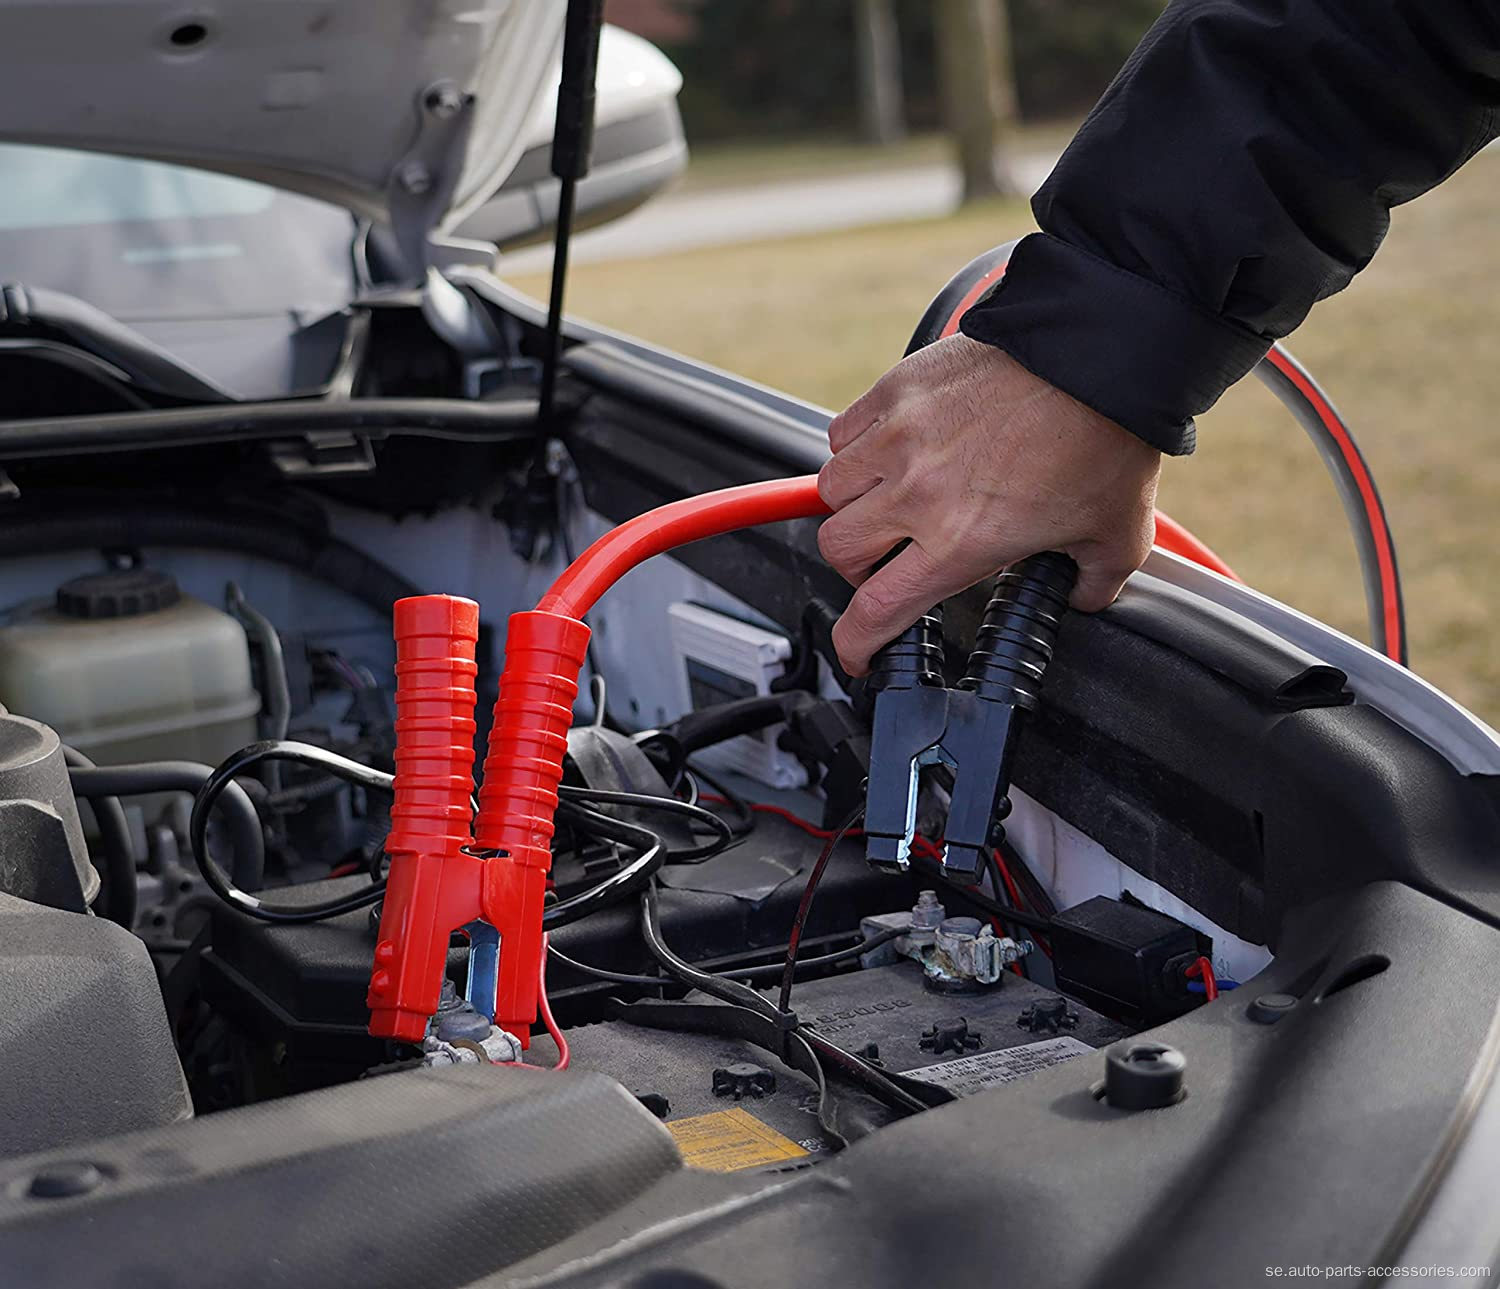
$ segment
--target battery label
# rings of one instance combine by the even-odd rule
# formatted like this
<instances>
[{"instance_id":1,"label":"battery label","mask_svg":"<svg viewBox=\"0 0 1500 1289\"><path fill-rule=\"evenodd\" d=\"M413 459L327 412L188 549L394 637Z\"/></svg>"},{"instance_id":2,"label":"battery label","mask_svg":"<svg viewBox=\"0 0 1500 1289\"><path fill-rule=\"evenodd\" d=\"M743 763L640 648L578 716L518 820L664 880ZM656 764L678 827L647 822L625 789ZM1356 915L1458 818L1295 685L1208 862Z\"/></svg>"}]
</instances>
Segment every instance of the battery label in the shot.
<instances>
[{"instance_id":1,"label":"battery label","mask_svg":"<svg viewBox=\"0 0 1500 1289\"><path fill-rule=\"evenodd\" d=\"M743 1109L737 1107L666 1123L686 1163L690 1166L711 1171L730 1172L802 1159L809 1153L807 1149L756 1119Z\"/></svg>"},{"instance_id":2,"label":"battery label","mask_svg":"<svg viewBox=\"0 0 1500 1289\"><path fill-rule=\"evenodd\" d=\"M906 1071L904 1076L945 1087L959 1095L970 1095L998 1085L1010 1082L1093 1051L1092 1047L1071 1036L1060 1036L1011 1048L969 1055L951 1061Z\"/></svg>"}]
</instances>

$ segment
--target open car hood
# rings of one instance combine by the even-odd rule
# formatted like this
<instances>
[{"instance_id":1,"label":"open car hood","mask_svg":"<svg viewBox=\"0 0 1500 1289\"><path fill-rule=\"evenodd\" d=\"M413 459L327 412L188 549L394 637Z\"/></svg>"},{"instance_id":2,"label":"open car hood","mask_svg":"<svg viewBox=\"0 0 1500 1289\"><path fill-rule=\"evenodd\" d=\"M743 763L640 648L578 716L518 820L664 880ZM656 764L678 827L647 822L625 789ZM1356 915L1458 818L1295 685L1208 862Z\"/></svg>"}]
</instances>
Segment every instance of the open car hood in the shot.
<instances>
[{"instance_id":1,"label":"open car hood","mask_svg":"<svg viewBox=\"0 0 1500 1289\"><path fill-rule=\"evenodd\" d=\"M430 235L444 233L485 200L520 157L536 102L555 70L565 11L563 0L219 0L201 6L156 0L0 0L0 61L6 104L0 136L10 141L76 148L171 161L232 174L313 196L392 225L409 259L422 262Z\"/></svg>"}]
</instances>

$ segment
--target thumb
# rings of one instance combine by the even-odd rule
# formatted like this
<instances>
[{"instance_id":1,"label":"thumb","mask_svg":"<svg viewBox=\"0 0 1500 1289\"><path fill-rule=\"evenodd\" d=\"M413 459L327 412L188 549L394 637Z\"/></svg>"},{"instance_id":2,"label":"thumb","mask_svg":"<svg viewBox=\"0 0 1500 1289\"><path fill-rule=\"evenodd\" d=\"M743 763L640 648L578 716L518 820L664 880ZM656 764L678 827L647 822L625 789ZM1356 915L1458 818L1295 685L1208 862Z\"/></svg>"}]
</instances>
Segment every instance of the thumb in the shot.
<instances>
[{"instance_id":1,"label":"thumb","mask_svg":"<svg viewBox=\"0 0 1500 1289\"><path fill-rule=\"evenodd\" d=\"M1080 569L1069 603L1075 610L1092 613L1108 607L1117 597L1125 582L1141 561L1131 562L1108 558L1097 550L1086 556L1074 555Z\"/></svg>"}]
</instances>

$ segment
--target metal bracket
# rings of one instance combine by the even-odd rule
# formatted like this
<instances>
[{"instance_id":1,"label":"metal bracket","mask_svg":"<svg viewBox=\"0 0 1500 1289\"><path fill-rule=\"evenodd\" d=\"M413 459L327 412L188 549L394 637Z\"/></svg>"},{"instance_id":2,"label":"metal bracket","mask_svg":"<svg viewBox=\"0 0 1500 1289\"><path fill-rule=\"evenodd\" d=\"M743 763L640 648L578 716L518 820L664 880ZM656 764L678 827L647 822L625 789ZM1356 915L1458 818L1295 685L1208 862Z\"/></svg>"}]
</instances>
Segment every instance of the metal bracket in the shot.
<instances>
[{"instance_id":1,"label":"metal bracket","mask_svg":"<svg viewBox=\"0 0 1500 1289\"><path fill-rule=\"evenodd\" d=\"M375 470L375 460L371 441L365 436L343 431L329 431L309 434L298 439L272 442L268 447L272 464L283 477L294 479L367 474Z\"/></svg>"},{"instance_id":2,"label":"metal bracket","mask_svg":"<svg viewBox=\"0 0 1500 1289\"><path fill-rule=\"evenodd\" d=\"M449 206L462 172L474 115L474 96L445 80L432 83L416 97L416 134L412 145L392 169L387 184L387 201L394 237L404 259L408 277L421 281L431 261L430 238Z\"/></svg>"},{"instance_id":3,"label":"metal bracket","mask_svg":"<svg viewBox=\"0 0 1500 1289\"><path fill-rule=\"evenodd\" d=\"M470 955L465 997L469 1004L493 1023L499 962L500 936L495 928L479 919L465 925L464 930L470 941Z\"/></svg>"}]
</instances>

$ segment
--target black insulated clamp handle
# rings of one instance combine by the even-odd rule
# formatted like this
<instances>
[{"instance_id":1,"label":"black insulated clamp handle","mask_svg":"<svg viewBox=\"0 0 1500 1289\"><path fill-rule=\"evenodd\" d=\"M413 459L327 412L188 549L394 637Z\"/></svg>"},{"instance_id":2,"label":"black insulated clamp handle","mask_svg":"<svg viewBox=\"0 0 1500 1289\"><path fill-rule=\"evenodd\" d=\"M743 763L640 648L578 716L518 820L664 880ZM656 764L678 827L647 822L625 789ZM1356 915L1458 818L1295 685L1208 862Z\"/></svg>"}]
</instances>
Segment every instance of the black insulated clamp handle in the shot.
<instances>
[{"instance_id":1,"label":"black insulated clamp handle","mask_svg":"<svg viewBox=\"0 0 1500 1289\"><path fill-rule=\"evenodd\" d=\"M921 685L943 687L943 671L942 608L938 606L923 615L900 635L875 653L866 685L869 692L878 693L887 690L906 690Z\"/></svg>"},{"instance_id":2,"label":"black insulated clamp handle","mask_svg":"<svg viewBox=\"0 0 1500 1289\"><path fill-rule=\"evenodd\" d=\"M1052 656L1077 575L1077 566L1071 558L1057 552L1045 552L1017 562L1000 574L976 636L965 674L958 687L973 692L982 699L1032 710L1038 706L1041 681Z\"/></svg>"},{"instance_id":3,"label":"black insulated clamp handle","mask_svg":"<svg viewBox=\"0 0 1500 1289\"><path fill-rule=\"evenodd\" d=\"M945 831L944 869L950 877L973 881L983 870L996 819L1006 811L1018 713L1035 709L1077 574L1072 558L1048 551L1011 565L997 579L962 680L950 691L943 680L942 620L939 609L926 615L874 657L868 687L874 695L865 831L867 858L876 867L898 870L907 868L915 823L918 777L922 766L941 762L953 768L954 779Z\"/></svg>"},{"instance_id":4,"label":"black insulated clamp handle","mask_svg":"<svg viewBox=\"0 0 1500 1289\"><path fill-rule=\"evenodd\" d=\"M873 657L866 690L874 696L871 724L870 762L866 791L866 859L874 866L893 872L906 870L915 826L917 777L922 756L938 745L945 727L948 696L943 674L944 654L940 606L926 614Z\"/></svg>"}]
</instances>

